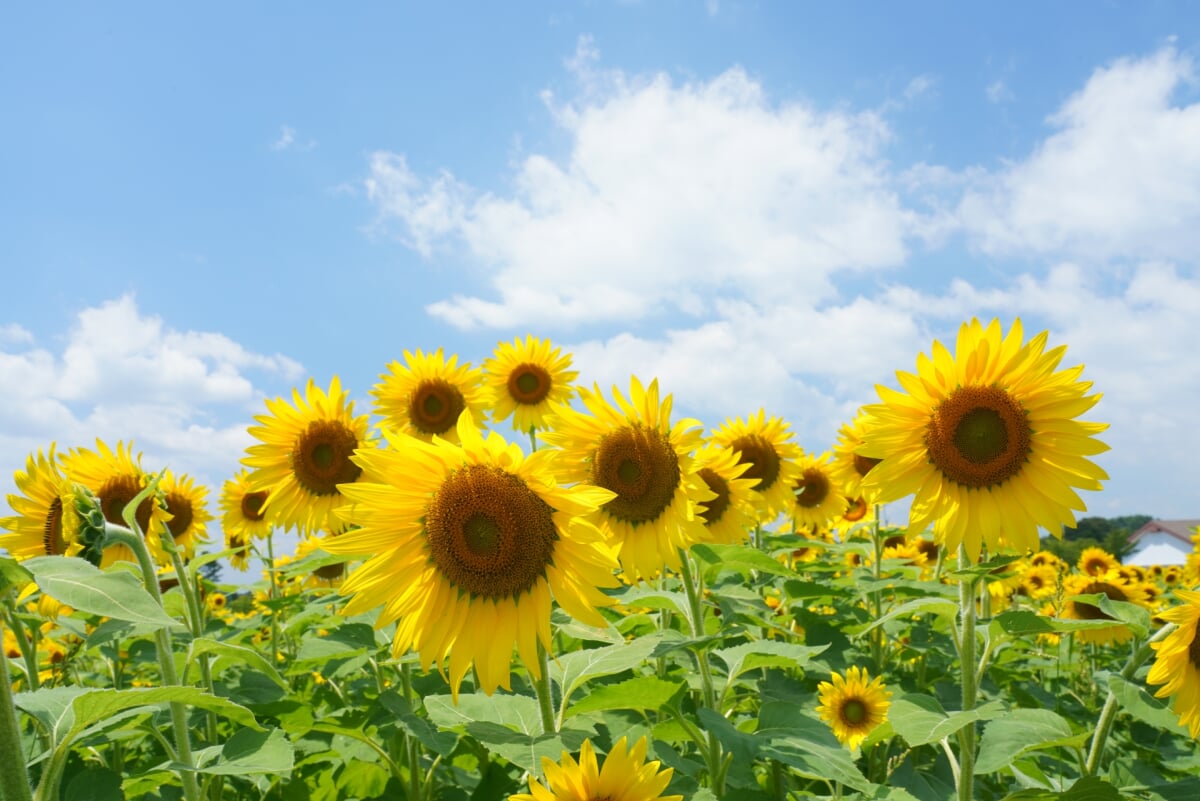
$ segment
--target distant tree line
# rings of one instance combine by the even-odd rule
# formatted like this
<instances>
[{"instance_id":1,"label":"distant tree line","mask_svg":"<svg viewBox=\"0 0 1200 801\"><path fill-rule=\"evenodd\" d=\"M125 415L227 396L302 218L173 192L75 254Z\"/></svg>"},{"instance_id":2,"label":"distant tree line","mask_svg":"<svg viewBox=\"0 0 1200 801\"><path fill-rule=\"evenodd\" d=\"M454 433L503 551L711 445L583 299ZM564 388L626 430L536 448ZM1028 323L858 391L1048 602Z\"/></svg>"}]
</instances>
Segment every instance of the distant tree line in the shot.
<instances>
[{"instance_id":1,"label":"distant tree line","mask_svg":"<svg viewBox=\"0 0 1200 801\"><path fill-rule=\"evenodd\" d=\"M1098 546L1122 561L1131 554L1135 546L1129 540L1130 535L1152 519L1151 515L1127 515L1113 518L1087 517L1078 520L1075 527L1064 528L1062 541L1052 536L1044 536L1041 541L1043 548L1057 555L1065 561L1073 564L1077 562L1084 549Z\"/></svg>"}]
</instances>

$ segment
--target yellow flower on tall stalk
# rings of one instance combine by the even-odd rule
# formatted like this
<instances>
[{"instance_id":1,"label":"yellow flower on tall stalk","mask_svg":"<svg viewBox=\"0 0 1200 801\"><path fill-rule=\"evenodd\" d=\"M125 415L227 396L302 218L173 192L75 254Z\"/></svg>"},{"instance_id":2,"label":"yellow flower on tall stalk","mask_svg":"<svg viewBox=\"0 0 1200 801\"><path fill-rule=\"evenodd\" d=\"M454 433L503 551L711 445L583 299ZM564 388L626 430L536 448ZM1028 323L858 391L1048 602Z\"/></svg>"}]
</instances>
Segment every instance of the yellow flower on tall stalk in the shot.
<instances>
[{"instance_id":1,"label":"yellow flower on tall stalk","mask_svg":"<svg viewBox=\"0 0 1200 801\"><path fill-rule=\"evenodd\" d=\"M716 496L695 472L693 454L700 445L702 432L699 421L685 418L671 425L672 396L660 399L657 379L645 387L633 376L628 401L615 386L613 390L614 406L604 399L597 385L593 392L583 388L578 392L587 412L581 412L562 405L556 406L550 429L542 438L562 451L558 464L560 479L567 483L591 484L609 490L614 496L595 513L592 520L607 532L625 573L634 581L652 578L664 569L680 569L679 551L709 537L699 510Z\"/></svg>"},{"instance_id":2,"label":"yellow flower on tall stalk","mask_svg":"<svg viewBox=\"0 0 1200 801\"><path fill-rule=\"evenodd\" d=\"M542 761L546 784L544 785L531 775L529 779L530 794L514 794L509 796L509 801L682 801L683 795L661 795L668 785L674 770L668 767L660 771L658 761L646 762L647 742L645 737L640 738L630 751L627 746L627 738L623 736L613 746L600 766L590 739L583 741L578 764L566 750L558 763L545 756Z\"/></svg>"},{"instance_id":3,"label":"yellow flower on tall stalk","mask_svg":"<svg viewBox=\"0 0 1200 801\"><path fill-rule=\"evenodd\" d=\"M169 534L185 559L191 559L197 543L207 542L207 523L214 518L207 509L208 488L202 485L197 486L192 477L185 474L177 477L172 471L166 470L159 485L166 508L171 517L165 524L165 533Z\"/></svg>"},{"instance_id":4,"label":"yellow flower on tall stalk","mask_svg":"<svg viewBox=\"0 0 1200 801\"><path fill-rule=\"evenodd\" d=\"M1084 367L1058 370L1066 346L1046 351L1046 331L1024 344L1020 320L1003 336L998 320L985 327L977 320L961 325L954 354L935 340L932 357L919 355L916 374L896 372L903 392L877 386L882 403L865 407L872 420L857 454L881 460L863 480L864 491L878 491L878 501L887 503L913 494L909 527L914 534L932 524L937 538L950 551L964 543L969 559L976 560L984 543L993 554L1008 546L1019 551L1037 550L1039 525L1060 536L1064 525L1075 525L1075 512L1087 509L1075 489L1099 490L1108 474L1086 457L1104 452L1108 447L1094 437L1108 425L1076 420L1099 400L1100 394L1086 395L1092 383L1078 380Z\"/></svg>"},{"instance_id":5,"label":"yellow flower on tall stalk","mask_svg":"<svg viewBox=\"0 0 1200 801\"><path fill-rule=\"evenodd\" d=\"M880 460L867 457L856 452L863 443L865 432L870 425L869 416L860 410L851 422L841 425L838 434L838 440L833 449L833 461L830 469L836 480L842 487L846 495L855 498L863 496L862 480ZM872 505L871 499L864 498L868 505Z\"/></svg>"},{"instance_id":6,"label":"yellow flower on tall stalk","mask_svg":"<svg viewBox=\"0 0 1200 801\"><path fill-rule=\"evenodd\" d=\"M72 449L62 460L63 470L68 479L83 485L95 493L105 520L109 523L122 526L126 525L122 515L123 509L148 485L153 477L141 468L141 453L134 457L132 441L127 445L119 440L115 452L98 438L96 451L83 448ZM162 547L160 534L169 516L159 497L149 496L138 505L134 518L143 535L151 555L159 565L169 564L170 560ZM118 561L137 562L134 553L124 544L104 548L101 566L106 567Z\"/></svg>"},{"instance_id":7,"label":"yellow flower on tall stalk","mask_svg":"<svg viewBox=\"0 0 1200 801\"><path fill-rule=\"evenodd\" d=\"M374 448L375 442L368 435L368 415L354 416L354 403L343 390L338 377L334 375L328 394L309 380L303 396L294 388L292 403L282 398L265 401L270 414L254 417L260 425L247 429L260 443L250 446L242 463L253 470L246 480L254 491L266 491L268 495L262 507L268 523L286 528L296 528L302 533L312 533L338 524L332 510L345 502L338 487L360 480L362 470L351 458L357 448Z\"/></svg>"},{"instance_id":8,"label":"yellow flower on tall stalk","mask_svg":"<svg viewBox=\"0 0 1200 801\"><path fill-rule=\"evenodd\" d=\"M237 472L232 479L226 480L223 484L219 503L222 511L222 529L225 535L225 548L234 551L229 562L240 571L246 571L251 540L266 538L273 528L267 517L264 509L269 492L265 490L252 490L248 479L249 473L244 469Z\"/></svg>"},{"instance_id":9,"label":"yellow flower on tall stalk","mask_svg":"<svg viewBox=\"0 0 1200 801\"><path fill-rule=\"evenodd\" d=\"M845 511L843 494L832 473L830 454L826 452L818 456L804 456L796 463L797 475L792 484L794 498L790 513L796 528L810 528L814 530L825 530Z\"/></svg>"},{"instance_id":10,"label":"yellow flower on tall stalk","mask_svg":"<svg viewBox=\"0 0 1200 801\"><path fill-rule=\"evenodd\" d=\"M1042 600L1054 595L1057 591L1058 571L1050 564L1043 563L1037 565L1031 564L1026 567L1021 575L1021 590L1023 594L1036 601Z\"/></svg>"},{"instance_id":11,"label":"yellow flower on tall stalk","mask_svg":"<svg viewBox=\"0 0 1200 801\"><path fill-rule=\"evenodd\" d=\"M1174 696L1173 707L1181 726L1187 727L1193 739L1200 738L1200 591L1176 590L1174 596L1183 603L1159 613L1158 617L1179 626L1162 640L1150 644L1156 653L1155 661L1147 677L1147 684L1164 685L1155 692L1156 697Z\"/></svg>"},{"instance_id":12,"label":"yellow flower on tall stalk","mask_svg":"<svg viewBox=\"0 0 1200 801\"><path fill-rule=\"evenodd\" d=\"M1062 616L1068 619L1097 621L1110 620L1114 625L1080 630L1074 633L1080 642L1104 644L1120 644L1126 642L1133 636L1128 626L1105 612L1097 605L1077 599L1083 595L1101 594L1113 601L1134 603L1145 607L1144 595L1136 585L1130 585L1114 570L1100 577L1082 576L1070 576L1064 582L1064 593L1067 597Z\"/></svg>"},{"instance_id":13,"label":"yellow flower on tall stalk","mask_svg":"<svg viewBox=\"0 0 1200 801\"><path fill-rule=\"evenodd\" d=\"M482 368L472 368L469 363L458 364L458 356L452 355L446 360L441 347L432 354L404 351L404 364L394 361L388 365L388 373L380 375L380 381L369 392L375 398L374 411L383 418L380 426L429 441L435 436L457 443L457 421L463 411L468 411L477 427L482 427L487 409L492 402L491 393L485 384Z\"/></svg>"},{"instance_id":14,"label":"yellow flower on tall stalk","mask_svg":"<svg viewBox=\"0 0 1200 801\"><path fill-rule=\"evenodd\" d=\"M565 355L547 339L538 339L528 334L523 342L518 336L512 343L499 342L492 357L483 363L487 383L493 394L492 421L498 423L511 416L514 429L527 433L533 430L546 428L546 418L553 404L568 404L574 392L573 382L579 374L571 369L571 355Z\"/></svg>"},{"instance_id":15,"label":"yellow flower on tall stalk","mask_svg":"<svg viewBox=\"0 0 1200 801\"><path fill-rule=\"evenodd\" d=\"M490 694L499 686L509 689L513 646L532 675L541 677L537 645L551 649L550 617L552 598L570 615L593 626L607 625L595 608L612 602L599 588L615 586L615 560L602 532L585 518L613 496L610 492L584 484L561 486L555 478L556 451L543 450L527 455L494 432L484 438L465 411L456 428L461 447L439 438L432 443L385 429L388 449L360 450L353 459L376 479L342 487L349 502L338 514L357 528L323 541L322 548L331 553L370 557L344 580L340 593L351 596L343 612L349 616L380 606L376 627L398 622L391 650L397 657L411 649L419 652L424 670L449 658L449 681L453 697L473 663L482 691Z\"/></svg>"},{"instance_id":16,"label":"yellow flower on tall stalk","mask_svg":"<svg viewBox=\"0 0 1200 801\"><path fill-rule=\"evenodd\" d=\"M798 473L797 463L803 454L802 449L791 440L790 425L778 417L766 418L763 409L745 419L730 419L713 433L712 440L718 444L731 448L739 453L739 461L750 465L743 478L758 480L752 496L761 522L768 523L780 514L789 512L794 501L793 486Z\"/></svg>"},{"instance_id":17,"label":"yellow flower on tall stalk","mask_svg":"<svg viewBox=\"0 0 1200 801\"><path fill-rule=\"evenodd\" d=\"M1103 576L1113 570L1119 569L1120 564L1116 558L1100 547L1088 547L1083 550L1077 563L1077 569L1083 574L1094 577Z\"/></svg>"},{"instance_id":18,"label":"yellow flower on tall stalk","mask_svg":"<svg viewBox=\"0 0 1200 801\"><path fill-rule=\"evenodd\" d=\"M868 670L852 666L847 671L845 677L835 672L832 676L832 682L821 682L818 686L820 703L816 710L820 718L828 723L839 742L853 750L879 725L886 720L892 693L884 687L881 676L870 680Z\"/></svg>"},{"instance_id":19,"label":"yellow flower on tall stalk","mask_svg":"<svg viewBox=\"0 0 1200 801\"><path fill-rule=\"evenodd\" d=\"M830 527L831 534L837 541L844 542L855 529L869 529L877 520L874 505L868 503L863 496L851 497L843 495L844 508L840 515L833 521Z\"/></svg>"},{"instance_id":20,"label":"yellow flower on tall stalk","mask_svg":"<svg viewBox=\"0 0 1200 801\"><path fill-rule=\"evenodd\" d=\"M737 451L710 443L703 446L696 455L693 467L715 497L704 503L697 511L708 532L709 540L719 543L734 544L744 542L756 521L756 515L753 504L753 487L757 481L743 477L750 465L739 461Z\"/></svg>"},{"instance_id":21,"label":"yellow flower on tall stalk","mask_svg":"<svg viewBox=\"0 0 1200 801\"><path fill-rule=\"evenodd\" d=\"M9 494L7 500L15 515L0 519L0 528L8 533L0 534L0 545L17 561L41 555L75 555L81 547L77 537L80 521L73 502L72 485L61 473L56 462L55 445L51 444L48 455L41 450L28 454L25 471L14 471L14 483L21 494Z\"/></svg>"}]
</instances>

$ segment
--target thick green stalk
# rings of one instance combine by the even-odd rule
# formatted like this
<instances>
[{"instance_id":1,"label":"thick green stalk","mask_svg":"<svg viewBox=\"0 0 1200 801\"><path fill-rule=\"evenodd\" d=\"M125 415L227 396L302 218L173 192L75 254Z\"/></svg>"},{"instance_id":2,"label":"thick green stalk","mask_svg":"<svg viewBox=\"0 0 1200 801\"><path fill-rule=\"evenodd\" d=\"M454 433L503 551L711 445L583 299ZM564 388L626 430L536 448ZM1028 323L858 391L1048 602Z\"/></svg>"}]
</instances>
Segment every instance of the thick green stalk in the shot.
<instances>
[{"instance_id":1,"label":"thick green stalk","mask_svg":"<svg viewBox=\"0 0 1200 801\"><path fill-rule=\"evenodd\" d=\"M11 681L7 657L0 647L0 797L8 801L32 801L32 794L27 772L25 758L21 744L21 736L11 690Z\"/></svg>"},{"instance_id":2,"label":"thick green stalk","mask_svg":"<svg viewBox=\"0 0 1200 801\"><path fill-rule=\"evenodd\" d=\"M15 609L10 609L6 601L3 610L3 616L13 634L16 639L25 664L27 681L27 688L31 690L37 690L40 685L36 647L30 640L22 622L17 616Z\"/></svg>"},{"instance_id":3,"label":"thick green stalk","mask_svg":"<svg viewBox=\"0 0 1200 801\"><path fill-rule=\"evenodd\" d=\"M274 551L273 544L273 528L268 530L266 540L267 544L268 556L269 598L273 603L277 598L277 592ZM278 646L279 635L278 626L277 610L272 603L271 614L271 653L269 661L273 666L277 663L279 651Z\"/></svg>"},{"instance_id":4,"label":"thick green stalk","mask_svg":"<svg viewBox=\"0 0 1200 801\"><path fill-rule=\"evenodd\" d=\"M539 674L534 682L544 733L553 734L558 730L554 710L549 665L549 655L548 651L539 638L537 645ZM563 698L564 714L566 699Z\"/></svg>"},{"instance_id":5,"label":"thick green stalk","mask_svg":"<svg viewBox=\"0 0 1200 801\"><path fill-rule=\"evenodd\" d=\"M681 549L679 553L680 557L680 572L689 606L689 614L692 638L699 639L704 636L703 607L701 601L703 591L701 574L692 572L689 554ZM724 772L722 762L722 753L720 741L713 732L708 732L708 749L705 755L713 792L719 797L723 794L722 779ZM711 671L705 650L698 645L695 654L701 678L702 698L704 706L720 715L722 711L717 707Z\"/></svg>"},{"instance_id":6,"label":"thick green stalk","mask_svg":"<svg viewBox=\"0 0 1200 801\"><path fill-rule=\"evenodd\" d=\"M883 545L877 510L875 519L872 524L872 536L874 555L872 566L872 575L874 579L872 597L874 620L882 619L882 593L880 586ZM876 625L871 632L871 639L872 655L876 671L882 675L884 668L883 662L884 656L884 631L882 625Z\"/></svg>"},{"instance_id":7,"label":"thick green stalk","mask_svg":"<svg viewBox=\"0 0 1200 801\"><path fill-rule=\"evenodd\" d=\"M976 643L975 625L976 619L976 579L972 576L962 575L959 580L960 599L960 618L959 655L962 692L962 711L968 712L974 709L977 700L976 663L975 651ZM960 744L958 794L959 801L971 801L973 797L973 785L976 750L976 725L973 721L962 728L958 734ZM958 552L958 569L962 570L970 565L965 546L960 545Z\"/></svg>"}]
</instances>

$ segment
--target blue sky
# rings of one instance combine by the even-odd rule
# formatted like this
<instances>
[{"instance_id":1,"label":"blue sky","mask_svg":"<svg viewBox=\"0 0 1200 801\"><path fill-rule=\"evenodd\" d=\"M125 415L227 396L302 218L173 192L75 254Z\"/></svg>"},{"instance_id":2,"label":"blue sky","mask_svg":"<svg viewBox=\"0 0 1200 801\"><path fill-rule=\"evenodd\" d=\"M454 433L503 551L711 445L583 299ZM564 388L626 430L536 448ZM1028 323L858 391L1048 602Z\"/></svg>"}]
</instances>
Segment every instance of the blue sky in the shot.
<instances>
[{"instance_id":1,"label":"blue sky","mask_svg":"<svg viewBox=\"0 0 1200 801\"><path fill-rule=\"evenodd\" d=\"M824 451L856 408L969 317L1023 319L1030 334L1047 328L1105 397L1089 418L1110 422L1107 490L1085 497L1091 514L1195 518L1200 377L1200 16L1188 3L876 3L594 2L506 4L181 5L20 7L8 10L0 35L0 264L7 288L0 313L0 451L15 470L33 448L133 439L149 466L164 462L218 489L238 466L251 416L311 376L326 385L335 372L368 410L370 386L403 350L445 348L476 364L513 335L546 335L574 353L583 380L605 386L658 376L678 408L711 426L761 408L789 419L803 448Z\"/></svg>"}]
</instances>

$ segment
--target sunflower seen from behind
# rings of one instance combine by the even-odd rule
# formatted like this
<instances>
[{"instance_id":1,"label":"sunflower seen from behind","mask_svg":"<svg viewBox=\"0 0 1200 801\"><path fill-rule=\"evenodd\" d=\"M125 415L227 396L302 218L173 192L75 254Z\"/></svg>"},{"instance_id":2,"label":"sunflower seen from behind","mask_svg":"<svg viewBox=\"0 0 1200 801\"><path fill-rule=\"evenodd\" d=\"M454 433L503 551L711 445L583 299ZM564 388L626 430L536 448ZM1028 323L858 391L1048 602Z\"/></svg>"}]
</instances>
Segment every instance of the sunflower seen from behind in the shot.
<instances>
[{"instance_id":1,"label":"sunflower seen from behind","mask_svg":"<svg viewBox=\"0 0 1200 801\"><path fill-rule=\"evenodd\" d=\"M878 726L886 720L890 704L891 692L884 687L881 676L870 680L867 670L852 665L843 676L836 672L832 674L832 682L821 682L818 687L819 705L816 710L820 718L828 723L835 737L844 745L853 750Z\"/></svg>"},{"instance_id":2,"label":"sunflower seen from behind","mask_svg":"<svg viewBox=\"0 0 1200 801\"><path fill-rule=\"evenodd\" d=\"M57 465L55 447L52 443L47 454L40 450L27 456L25 471L15 470L13 481L20 494L8 494L8 502L15 515L0 519L0 544L17 561L37 556L48 555L75 555L80 549L78 538L80 520L74 506L72 487Z\"/></svg>"},{"instance_id":3,"label":"sunflower seen from behind","mask_svg":"<svg viewBox=\"0 0 1200 801\"><path fill-rule=\"evenodd\" d=\"M487 384L491 390L493 399L492 420L497 423L511 417L513 428L524 433L546 428L546 418L554 404L568 404L574 392L573 382L579 374L571 369L571 356L565 355L547 339L540 339L528 334L525 339L515 338L512 343L502 342L498 344L492 357L483 363Z\"/></svg>"},{"instance_id":4,"label":"sunflower seen from behind","mask_svg":"<svg viewBox=\"0 0 1200 801\"><path fill-rule=\"evenodd\" d=\"M309 379L303 395L295 388L290 404L284 397L265 401L269 414L255 417L257 424L247 431L260 442L249 447L242 463L253 470L246 479L253 491L267 493L262 509L269 524L298 530L303 534L313 533L338 524L332 510L345 502L337 487L360 480L362 470L351 458L357 448L374 448L374 442L368 435L368 415L354 416L354 404L342 388L338 377L334 375L328 393Z\"/></svg>"},{"instance_id":5,"label":"sunflower seen from behind","mask_svg":"<svg viewBox=\"0 0 1200 801\"><path fill-rule=\"evenodd\" d=\"M661 398L657 379L645 387L633 376L628 399L614 386L611 405L596 386L594 390L580 389L579 394L586 411L578 411L562 405L556 406L550 429L543 436L544 441L560 450L559 469L563 482L595 485L611 492L613 497L594 514L594 521L605 531L617 552L623 572L633 581L652 578L665 569L679 570L681 549L686 551L693 543L709 539L700 510L716 496L695 472L693 454L701 443L700 422L687 418L671 424L672 396Z\"/></svg>"},{"instance_id":6,"label":"sunflower seen from behind","mask_svg":"<svg viewBox=\"0 0 1200 801\"><path fill-rule=\"evenodd\" d=\"M388 448L358 451L354 461L373 477L372 481L342 486L349 503L338 512L354 528L322 542L325 552L370 557L346 577L339 592L349 598L343 613L353 615L381 606L376 627L397 623L392 650L397 657L410 650L418 652L424 670L449 660L449 684L453 697L473 664L481 691L490 694L499 686L509 690L513 645L529 672L539 678L538 644L551 649L550 615L553 601L573 617L596 627L608 625L595 608L612 603L600 588L615 586L615 559L600 530L586 519L613 494L583 483L568 487L558 484L553 465L559 454L545 449L528 455L493 432L484 437L466 411L457 424L458 445L440 438L431 443L402 433L384 430Z\"/></svg>"},{"instance_id":7,"label":"sunflower seen from behind","mask_svg":"<svg viewBox=\"0 0 1200 801\"><path fill-rule=\"evenodd\" d=\"M919 355L916 373L896 372L902 391L877 386L882 402L865 408L872 419L857 454L880 460L863 479L864 492L878 492L877 501L887 503L913 494L908 528L916 534L932 524L936 538L951 552L962 543L970 560L977 560L984 543L993 554L1009 547L1020 552L1038 549L1040 526L1060 537L1064 526L1075 525L1075 512L1087 509L1076 489L1099 490L1107 474L1088 458L1108 449L1096 436L1108 425L1076 420L1099 400L1100 394L1088 394L1092 383L1078 380L1084 367L1058 369L1066 346L1046 350L1047 331L1025 343L1020 319L1004 334L997 320L986 326L975 320L960 327L954 353L935 340L931 356Z\"/></svg>"},{"instance_id":8,"label":"sunflower seen from behind","mask_svg":"<svg viewBox=\"0 0 1200 801\"><path fill-rule=\"evenodd\" d=\"M578 762L565 750L558 763L545 756L542 761L545 785L530 775L530 794L511 794L508 801L682 801L683 795L662 795L674 773L672 768L659 770L659 761L646 762L647 742L643 736L629 749L626 737L621 737L613 746L600 765L590 738L583 741Z\"/></svg>"},{"instance_id":9,"label":"sunflower seen from behind","mask_svg":"<svg viewBox=\"0 0 1200 801\"><path fill-rule=\"evenodd\" d=\"M482 427L492 394L485 384L482 370L467 363L459 364L457 356L452 354L447 360L440 348L429 355L418 349L414 352L404 351L404 363L393 361L369 393L375 398L374 411L382 418L380 427L402 432L426 441L436 436L457 443L457 421L464 411L469 412L477 427Z\"/></svg>"},{"instance_id":10,"label":"sunflower seen from behind","mask_svg":"<svg viewBox=\"0 0 1200 801\"><path fill-rule=\"evenodd\" d=\"M752 495L760 522L767 524L780 514L790 512L794 499L793 488L798 472L797 463L804 453L792 440L789 424L777 417L767 418L763 409L745 418L732 418L714 432L711 438L713 442L737 451L741 463L750 465L742 477L756 481Z\"/></svg>"},{"instance_id":11,"label":"sunflower seen from behind","mask_svg":"<svg viewBox=\"0 0 1200 801\"><path fill-rule=\"evenodd\" d=\"M1147 684L1162 685L1155 693L1156 697L1173 696L1172 706L1181 726L1186 727L1193 739L1200 739L1200 591L1175 590L1174 595L1182 603L1159 613L1158 618L1178 626L1162 640L1150 644L1155 652L1155 660L1147 677Z\"/></svg>"}]
</instances>

